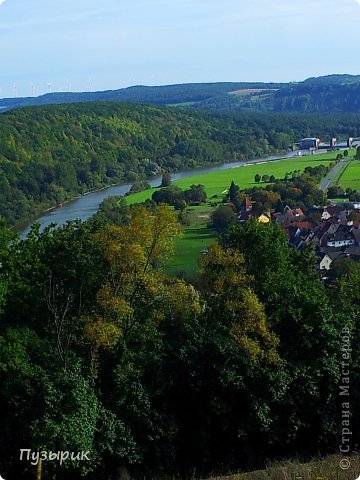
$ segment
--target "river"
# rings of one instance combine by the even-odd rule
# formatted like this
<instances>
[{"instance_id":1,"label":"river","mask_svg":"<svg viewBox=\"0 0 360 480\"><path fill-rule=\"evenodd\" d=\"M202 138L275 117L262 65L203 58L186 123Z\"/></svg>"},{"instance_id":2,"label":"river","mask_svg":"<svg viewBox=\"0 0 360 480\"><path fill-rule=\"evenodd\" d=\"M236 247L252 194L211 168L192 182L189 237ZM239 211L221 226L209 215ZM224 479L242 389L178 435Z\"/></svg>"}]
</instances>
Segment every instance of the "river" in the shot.
<instances>
[{"instance_id":1,"label":"river","mask_svg":"<svg viewBox=\"0 0 360 480\"><path fill-rule=\"evenodd\" d=\"M78 219L85 220L92 216L98 209L103 200L110 196L117 195L124 195L130 190L132 183L113 186L85 194L78 198L65 204L61 207L55 208L49 211L37 219L40 224L42 229L52 223L63 225L66 221ZM172 174L172 181L179 180L188 177L201 174L243 166L249 163L256 163L290 158L298 155L298 152L290 152L285 155L274 155L262 158L258 158L251 160L228 163L211 167L187 171L182 171ZM159 185L161 181L161 174L149 180L150 185L154 187ZM21 239L25 239L30 229L30 224L21 234ZM309 153L304 151L303 154Z\"/></svg>"}]
</instances>

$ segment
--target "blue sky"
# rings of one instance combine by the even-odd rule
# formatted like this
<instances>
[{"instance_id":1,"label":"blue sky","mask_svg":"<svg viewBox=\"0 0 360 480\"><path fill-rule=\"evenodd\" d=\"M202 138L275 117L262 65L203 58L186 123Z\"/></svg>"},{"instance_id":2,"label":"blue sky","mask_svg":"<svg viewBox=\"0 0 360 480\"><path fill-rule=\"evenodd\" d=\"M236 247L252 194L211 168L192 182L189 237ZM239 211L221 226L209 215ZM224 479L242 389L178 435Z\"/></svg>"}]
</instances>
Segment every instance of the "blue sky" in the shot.
<instances>
[{"instance_id":1,"label":"blue sky","mask_svg":"<svg viewBox=\"0 0 360 480\"><path fill-rule=\"evenodd\" d=\"M332 73L360 73L360 67L357 60L357 49L360 44L360 0L213 0L87 0L0 0L0 97L36 95L48 92L50 82L52 91L66 91L69 83L71 91L114 89L136 84L156 85L189 82L239 81L291 81Z\"/></svg>"}]
</instances>

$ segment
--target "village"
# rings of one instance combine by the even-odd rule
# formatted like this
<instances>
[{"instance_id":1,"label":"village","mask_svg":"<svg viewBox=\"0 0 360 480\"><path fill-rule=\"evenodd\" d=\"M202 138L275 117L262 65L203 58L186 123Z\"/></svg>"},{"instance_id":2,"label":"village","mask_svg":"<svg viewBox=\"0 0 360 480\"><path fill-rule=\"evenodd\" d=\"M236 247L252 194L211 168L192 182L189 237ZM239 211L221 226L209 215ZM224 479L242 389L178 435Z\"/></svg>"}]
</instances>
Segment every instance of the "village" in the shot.
<instances>
[{"instance_id":1,"label":"village","mask_svg":"<svg viewBox=\"0 0 360 480\"><path fill-rule=\"evenodd\" d=\"M312 207L304 211L301 207L292 208L286 205L283 211L272 213L263 213L259 216L255 213L254 203L245 197L240 209L239 218L240 224L256 216L259 222L266 223L272 221L284 228L288 237L289 245L301 250L305 245L312 245L318 257L318 268L325 280L333 262L346 259L360 262L360 203L355 202L341 203L331 203L322 207Z\"/></svg>"}]
</instances>

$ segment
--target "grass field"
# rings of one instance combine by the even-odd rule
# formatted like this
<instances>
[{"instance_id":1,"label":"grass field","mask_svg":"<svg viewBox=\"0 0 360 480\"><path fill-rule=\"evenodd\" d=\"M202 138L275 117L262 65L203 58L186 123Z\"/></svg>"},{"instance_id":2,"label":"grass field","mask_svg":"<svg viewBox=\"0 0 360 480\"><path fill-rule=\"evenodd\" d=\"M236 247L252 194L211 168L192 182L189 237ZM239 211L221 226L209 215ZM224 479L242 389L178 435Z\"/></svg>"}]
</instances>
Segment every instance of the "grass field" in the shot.
<instances>
[{"instance_id":1,"label":"grass field","mask_svg":"<svg viewBox=\"0 0 360 480\"><path fill-rule=\"evenodd\" d=\"M346 169L341 176L339 181L339 185L344 189L349 188L354 189L360 191L360 160L353 160L349 162L349 163Z\"/></svg>"},{"instance_id":2,"label":"grass field","mask_svg":"<svg viewBox=\"0 0 360 480\"><path fill-rule=\"evenodd\" d=\"M349 458L350 464L350 468L346 470L342 470L339 465L341 457L336 456L332 456L327 458L305 464L294 462L282 462L265 470L234 475L223 477L212 477L211 480L353 480L358 479L360 472L360 456L353 456Z\"/></svg>"},{"instance_id":3,"label":"grass field","mask_svg":"<svg viewBox=\"0 0 360 480\"><path fill-rule=\"evenodd\" d=\"M349 162L346 162L343 166L337 173L333 178L331 184L334 185L338 185L342 182L340 182L341 178L348 167L349 166Z\"/></svg>"},{"instance_id":4,"label":"grass field","mask_svg":"<svg viewBox=\"0 0 360 480\"><path fill-rule=\"evenodd\" d=\"M191 225L184 228L182 236L176 240L175 249L175 253L164 266L167 273L185 278L192 278L196 275L198 268L198 259L201 255L201 251L206 249L211 245L216 242L217 236L215 231L207 227L213 209L211 207L204 206L198 207L188 208Z\"/></svg>"},{"instance_id":5,"label":"grass field","mask_svg":"<svg viewBox=\"0 0 360 480\"><path fill-rule=\"evenodd\" d=\"M200 184L204 185L209 199L215 195L222 196L227 190L232 180L241 188L250 188L257 185L261 186L263 183L257 184L254 181L254 177L257 173L261 175L273 175L277 178L283 178L287 172L291 172L295 170L303 170L308 166L314 167L320 164L328 164L335 157L334 153L328 153L311 156L298 157L293 159L281 160L271 162L254 164L225 170L220 170L201 175L196 175L180 180L173 182L183 189L187 189L193 184ZM156 188L152 188L126 197L128 204L139 203L151 197Z\"/></svg>"}]
</instances>

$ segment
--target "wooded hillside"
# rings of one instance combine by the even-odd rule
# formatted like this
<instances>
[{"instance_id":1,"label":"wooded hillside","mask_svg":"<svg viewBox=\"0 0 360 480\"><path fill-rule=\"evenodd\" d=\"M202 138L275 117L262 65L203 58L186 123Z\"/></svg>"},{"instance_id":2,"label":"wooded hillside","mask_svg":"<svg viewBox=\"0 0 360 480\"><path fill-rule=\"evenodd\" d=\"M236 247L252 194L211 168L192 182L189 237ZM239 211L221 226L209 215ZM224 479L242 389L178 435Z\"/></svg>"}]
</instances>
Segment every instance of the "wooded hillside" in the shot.
<instances>
[{"instance_id":1,"label":"wooded hillside","mask_svg":"<svg viewBox=\"0 0 360 480\"><path fill-rule=\"evenodd\" d=\"M286 150L291 143L305 136L317 135L356 136L360 134L360 119L356 116L308 116L244 113L232 114L179 110L171 108L128 104L105 103L97 103L40 107L29 107L8 112L0 116L0 212L10 224L20 226L46 209L84 192L115 183L134 182L142 178L154 176L162 171L172 171L257 157Z\"/></svg>"}]
</instances>

